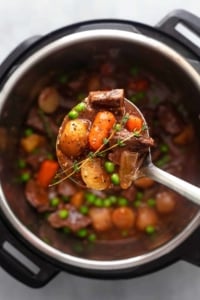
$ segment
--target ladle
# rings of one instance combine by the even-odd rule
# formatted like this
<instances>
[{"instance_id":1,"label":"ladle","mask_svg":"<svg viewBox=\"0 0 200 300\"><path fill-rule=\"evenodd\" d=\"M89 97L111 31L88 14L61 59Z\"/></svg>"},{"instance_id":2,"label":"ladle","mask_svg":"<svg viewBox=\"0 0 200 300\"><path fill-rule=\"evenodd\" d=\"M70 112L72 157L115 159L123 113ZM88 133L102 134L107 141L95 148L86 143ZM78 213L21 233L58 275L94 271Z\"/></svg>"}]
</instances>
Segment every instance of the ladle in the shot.
<instances>
[{"instance_id":1,"label":"ladle","mask_svg":"<svg viewBox=\"0 0 200 300\"><path fill-rule=\"evenodd\" d=\"M152 162L151 155L151 151L149 147L146 157L143 162L139 169L134 176L134 180L142 177L146 176L164 185L178 193L196 204L200 205L200 188L194 185L167 172L162 170L155 166ZM131 104L133 109L137 111L143 121L144 125L147 125L145 118L139 108L127 99L123 99L129 104L129 108ZM149 136L148 126L146 126L147 130L146 129L146 134ZM57 145L59 140L59 136L58 135L57 143ZM77 183L78 185L78 180Z\"/></svg>"}]
</instances>

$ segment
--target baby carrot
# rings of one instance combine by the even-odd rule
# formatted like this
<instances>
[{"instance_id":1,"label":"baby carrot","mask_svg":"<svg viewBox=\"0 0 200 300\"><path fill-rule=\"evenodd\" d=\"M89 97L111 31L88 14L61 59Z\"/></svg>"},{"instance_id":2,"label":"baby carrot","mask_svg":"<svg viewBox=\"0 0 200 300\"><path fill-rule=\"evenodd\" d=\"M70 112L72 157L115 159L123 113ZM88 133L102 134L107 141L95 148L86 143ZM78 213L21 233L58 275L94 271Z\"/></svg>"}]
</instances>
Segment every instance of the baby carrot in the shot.
<instances>
[{"instance_id":1,"label":"baby carrot","mask_svg":"<svg viewBox=\"0 0 200 300\"><path fill-rule=\"evenodd\" d=\"M48 186L51 182L54 177L55 176L59 166L57 162L53 160L45 160L41 163L40 168L37 174L37 181L39 185L45 188L49 187Z\"/></svg>"},{"instance_id":2,"label":"baby carrot","mask_svg":"<svg viewBox=\"0 0 200 300\"><path fill-rule=\"evenodd\" d=\"M95 151L100 148L103 144L104 143L104 139L108 137L111 129L116 122L116 119L112 112L106 111L101 111L97 113L94 120L89 133L89 144L91 149Z\"/></svg>"},{"instance_id":3,"label":"baby carrot","mask_svg":"<svg viewBox=\"0 0 200 300\"><path fill-rule=\"evenodd\" d=\"M143 122L142 119L136 116L132 115L130 115L128 121L126 123L126 128L130 131L138 130L136 131L138 131L142 129Z\"/></svg>"}]
</instances>

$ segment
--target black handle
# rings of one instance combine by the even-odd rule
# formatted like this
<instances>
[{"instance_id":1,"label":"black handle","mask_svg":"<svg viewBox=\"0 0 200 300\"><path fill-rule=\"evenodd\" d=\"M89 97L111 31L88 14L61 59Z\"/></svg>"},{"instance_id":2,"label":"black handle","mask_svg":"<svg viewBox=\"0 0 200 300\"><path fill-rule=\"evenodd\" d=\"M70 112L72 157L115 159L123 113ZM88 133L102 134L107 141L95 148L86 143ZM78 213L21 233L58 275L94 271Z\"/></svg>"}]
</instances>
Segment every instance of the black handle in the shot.
<instances>
[{"instance_id":1,"label":"black handle","mask_svg":"<svg viewBox=\"0 0 200 300\"><path fill-rule=\"evenodd\" d=\"M0 218L0 264L2 268L6 271L12 276L26 285L35 288L39 288L45 285L56 275L57 275L58 271L53 265L51 265L43 259L41 258L33 252L19 239L12 233ZM9 251L8 250L8 245L15 249L22 254L24 258L33 264L36 270L37 271L33 271L26 265Z\"/></svg>"},{"instance_id":2,"label":"black handle","mask_svg":"<svg viewBox=\"0 0 200 300\"><path fill-rule=\"evenodd\" d=\"M31 37L21 43L8 55L2 63L0 67L0 78L3 78L3 80L6 80L5 75L11 71L13 67L16 68L15 62L22 56L28 48L29 48L37 41L42 37L38 36L34 36L32 37Z\"/></svg>"},{"instance_id":3,"label":"black handle","mask_svg":"<svg viewBox=\"0 0 200 300\"><path fill-rule=\"evenodd\" d=\"M181 251L180 258L183 260L193 264L197 266L200 266L200 228L198 228L184 243L181 247Z\"/></svg>"},{"instance_id":4,"label":"black handle","mask_svg":"<svg viewBox=\"0 0 200 300\"><path fill-rule=\"evenodd\" d=\"M179 23L183 25L198 37L200 37L200 18L191 13L184 10L175 10L170 13L163 19L156 26L164 32L170 35L178 40L199 56L200 54L200 47L196 45L190 40L178 31L177 32L176 27Z\"/></svg>"}]
</instances>

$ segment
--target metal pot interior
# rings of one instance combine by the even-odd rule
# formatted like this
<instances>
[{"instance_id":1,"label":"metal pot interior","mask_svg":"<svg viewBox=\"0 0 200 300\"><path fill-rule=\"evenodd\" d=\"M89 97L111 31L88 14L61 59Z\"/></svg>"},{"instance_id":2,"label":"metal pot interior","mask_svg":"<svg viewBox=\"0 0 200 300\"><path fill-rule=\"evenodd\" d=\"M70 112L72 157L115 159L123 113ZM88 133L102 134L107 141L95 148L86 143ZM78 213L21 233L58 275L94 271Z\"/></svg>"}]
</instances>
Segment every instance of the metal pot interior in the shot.
<instances>
[{"instance_id":1,"label":"metal pot interior","mask_svg":"<svg viewBox=\"0 0 200 300\"><path fill-rule=\"evenodd\" d=\"M192 79L191 75L187 71L183 69L182 62L175 58L170 57L168 53L163 54L163 50L159 48L159 44L152 46L151 43L147 43L142 40L137 41L137 36L132 42L128 39L120 39L120 36L98 37L93 34L93 38L77 39L74 43L68 44L67 38L58 46L51 46L50 51L47 51L41 55L40 50L34 54L35 59L28 58L27 65L21 73L19 65L7 81L12 80L11 89L6 83L1 92L2 106L0 118L0 128L1 132L4 137L4 142L1 147L0 173L2 189L5 201L7 201L8 207L2 204L3 211L14 226L13 217L10 212L10 209L19 222L16 228L19 232L24 225L27 229L25 238L32 243L39 237L42 241L40 241L40 250L45 252L51 255L51 247L58 250L54 256L57 259L70 263L70 256L65 260L65 254L90 260L110 261L131 258L137 258L142 255L144 256L156 249L159 250L159 255L166 251L171 241L175 238L176 242L173 247L179 244L181 239L186 239L189 231L194 230L197 225L197 220L189 230L192 220L197 219L198 211L197 207L186 200L181 204L182 208L176 218L169 231L163 232L163 236L156 240L150 243L144 239L142 243L138 243L137 239L126 239L118 241L110 241L100 242L93 246L81 251L84 246L74 238L67 237L62 235L57 231L51 228L27 203L22 190L14 179L14 167L16 159L16 154L18 150L18 139L22 125L33 102L37 100L37 96L40 90L52 82L52 75L63 70L86 65L92 55L101 55L102 51L105 52L110 50L119 52L119 57L126 57L130 62L136 61L145 69L161 81L173 92L175 96L173 100L180 99L191 120L193 120L196 130L196 138L200 141L200 126L198 118L199 110L199 91L197 87L197 82ZM196 175L191 179L193 183L199 183L200 178L198 176L200 167L196 163ZM51 245L46 245L44 241L46 236L50 237L51 241ZM68 103L69 107L73 106L73 103ZM34 235L28 235L31 231ZM179 239L180 233L183 236ZM62 253L62 260L60 257ZM134 259L132 263L134 266Z\"/></svg>"}]
</instances>

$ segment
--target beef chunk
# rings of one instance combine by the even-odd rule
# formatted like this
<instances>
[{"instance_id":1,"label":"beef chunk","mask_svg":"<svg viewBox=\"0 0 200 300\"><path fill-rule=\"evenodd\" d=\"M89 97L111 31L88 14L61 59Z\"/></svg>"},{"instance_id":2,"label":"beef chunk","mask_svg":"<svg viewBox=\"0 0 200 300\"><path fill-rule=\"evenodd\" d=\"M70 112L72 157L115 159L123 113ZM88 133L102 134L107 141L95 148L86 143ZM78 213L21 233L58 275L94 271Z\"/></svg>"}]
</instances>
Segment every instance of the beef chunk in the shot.
<instances>
[{"instance_id":1,"label":"beef chunk","mask_svg":"<svg viewBox=\"0 0 200 300\"><path fill-rule=\"evenodd\" d=\"M178 134L182 131L184 127L184 123L181 116L180 115L172 103L166 102L164 103L163 103L158 106L157 114L158 120L159 118L159 123L167 133L174 135Z\"/></svg>"},{"instance_id":2,"label":"beef chunk","mask_svg":"<svg viewBox=\"0 0 200 300\"><path fill-rule=\"evenodd\" d=\"M69 213L68 217L64 219L62 219L59 215L59 210L51 214L48 218L48 220L52 227L57 228L68 227L74 232L78 231L79 229L87 227L90 223L91 225L91 220L89 217L85 216L78 212L76 208L73 205L69 204L65 204L62 209L66 209Z\"/></svg>"},{"instance_id":3,"label":"beef chunk","mask_svg":"<svg viewBox=\"0 0 200 300\"><path fill-rule=\"evenodd\" d=\"M30 204L38 210L38 212L43 212L51 210L50 207L48 195L48 190L42 187L34 180L30 180L26 185L25 190L25 194L27 199Z\"/></svg>"},{"instance_id":4,"label":"beef chunk","mask_svg":"<svg viewBox=\"0 0 200 300\"><path fill-rule=\"evenodd\" d=\"M74 185L70 182L66 180L62 181L62 182L58 184L58 193L63 196L71 196L77 192L77 190Z\"/></svg>"},{"instance_id":5,"label":"beef chunk","mask_svg":"<svg viewBox=\"0 0 200 300\"><path fill-rule=\"evenodd\" d=\"M107 91L100 91L90 92L88 98L89 103L92 108L97 109L104 109L112 111L119 114L123 113L124 101L124 90L122 89L113 89L115 90Z\"/></svg>"}]
</instances>

